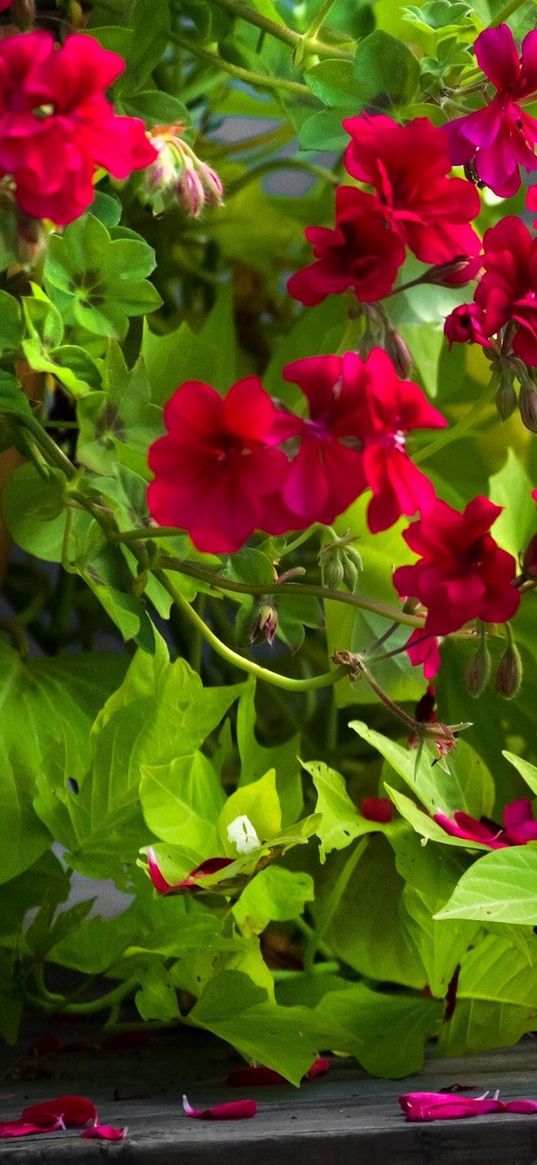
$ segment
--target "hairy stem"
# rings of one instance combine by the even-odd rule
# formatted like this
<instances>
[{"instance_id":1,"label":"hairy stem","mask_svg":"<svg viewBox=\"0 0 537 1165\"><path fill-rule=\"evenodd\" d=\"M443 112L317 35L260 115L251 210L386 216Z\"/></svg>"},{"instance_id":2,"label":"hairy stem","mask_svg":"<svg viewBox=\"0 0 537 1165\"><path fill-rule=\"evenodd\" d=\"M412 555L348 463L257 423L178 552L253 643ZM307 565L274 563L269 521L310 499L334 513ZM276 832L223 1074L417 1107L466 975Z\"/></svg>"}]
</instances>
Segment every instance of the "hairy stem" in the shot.
<instances>
[{"instance_id":1,"label":"hairy stem","mask_svg":"<svg viewBox=\"0 0 537 1165\"><path fill-rule=\"evenodd\" d=\"M300 82L293 81L282 78L259 74L255 72L233 64L223 58L200 47L194 41L177 33L171 33L169 39L178 46L190 52L201 60L227 73L231 76L255 87L271 90L282 90L312 100L312 94L308 87Z\"/></svg>"},{"instance_id":2,"label":"hairy stem","mask_svg":"<svg viewBox=\"0 0 537 1165\"><path fill-rule=\"evenodd\" d=\"M265 32L294 49L301 45L307 50L320 56L343 59L352 59L352 54L333 45L329 45L317 40L316 35L326 14L335 0L326 0L322 6L326 11L321 13L321 21L316 17L313 25L304 36L285 25L274 21L249 5L242 0L213 0L219 7Z\"/></svg>"}]
</instances>

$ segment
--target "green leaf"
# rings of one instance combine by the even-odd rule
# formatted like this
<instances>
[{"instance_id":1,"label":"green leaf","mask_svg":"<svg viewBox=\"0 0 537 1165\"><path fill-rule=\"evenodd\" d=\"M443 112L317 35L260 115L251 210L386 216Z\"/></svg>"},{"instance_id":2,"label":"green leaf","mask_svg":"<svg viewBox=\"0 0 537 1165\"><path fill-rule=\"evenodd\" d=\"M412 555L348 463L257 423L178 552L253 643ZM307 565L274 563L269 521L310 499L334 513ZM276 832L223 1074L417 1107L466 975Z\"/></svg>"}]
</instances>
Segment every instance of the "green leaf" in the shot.
<instances>
[{"instance_id":1,"label":"green leaf","mask_svg":"<svg viewBox=\"0 0 537 1165\"><path fill-rule=\"evenodd\" d=\"M175 988L164 965L160 961L152 963L140 976L142 984L141 989L136 993L135 1000L136 1006L142 1018L146 1020L157 1020L168 1022L178 1019L180 1015Z\"/></svg>"},{"instance_id":2,"label":"green leaf","mask_svg":"<svg viewBox=\"0 0 537 1165\"><path fill-rule=\"evenodd\" d=\"M345 782L341 775L322 762L311 761L302 763L305 770L311 775L317 793L316 812L321 815L317 832L321 841L320 852L320 859L323 864L326 860L326 855L332 851L344 849L357 837L370 832L386 831L386 827L379 823L367 820L360 815L356 806L347 793Z\"/></svg>"},{"instance_id":3,"label":"green leaf","mask_svg":"<svg viewBox=\"0 0 537 1165\"><path fill-rule=\"evenodd\" d=\"M297 820L303 810L303 796L298 755L300 744L300 736L296 735L286 742L267 748L260 744L255 733L256 712L255 707L255 680L250 679L238 703L236 729L241 768L239 784L244 785L256 780L270 769L276 770L276 786L282 813L282 822L285 826Z\"/></svg>"},{"instance_id":4,"label":"green leaf","mask_svg":"<svg viewBox=\"0 0 537 1165\"><path fill-rule=\"evenodd\" d=\"M531 496L533 484L519 459L513 450L509 449L505 463L501 470L490 478L490 499L496 504L504 507L503 512L494 523L493 532L494 540L518 559L519 554L524 550L534 533L536 524L535 503Z\"/></svg>"},{"instance_id":5,"label":"green leaf","mask_svg":"<svg viewBox=\"0 0 537 1165\"><path fill-rule=\"evenodd\" d=\"M531 790L534 795L537 796L537 766L530 763L510 752L504 750L503 754L507 761L515 767Z\"/></svg>"},{"instance_id":6,"label":"green leaf","mask_svg":"<svg viewBox=\"0 0 537 1165\"><path fill-rule=\"evenodd\" d=\"M142 778L140 786L140 795L143 814L148 826L156 836L173 844L181 844L207 857L215 856L217 849L216 821L225 801L225 796L217 776L209 760L200 751L189 755L175 758L169 765L142 765Z\"/></svg>"},{"instance_id":7,"label":"green leaf","mask_svg":"<svg viewBox=\"0 0 537 1165\"><path fill-rule=\"evenodd\" d=\"M419 83L419 65L416 57L403 43L380 29L377 29L359 43L354 60L354 73L357 99L367 105L373 104L381 110L391 106L404 106L413 100Z\"/></svg>"},{"instance_id":8,"label":"green leaf","mask_svg":"<svg viewBox=\"0 0 537 1165\"><path fill-rule=\"evenodd\" d=\"M158 64L166 47L170 25L169 6L167 0L161 0L156 6L153 0L134 0L128 11L128 25L133 35L126 59L127 67L125 74L120 78L117 84L118 93L122 96L134 95L142 87Z\"/></svg>"},{"instance_id":9,"label":"green leaf","mask_svg":"<svg viewBox=\"0 0 537 1165\"><path fill-rule=\"evenodd\" d=\"M307 902L314 899L314 885L311 876L306 873L290 871L282 867L269 866L256 875L247 885L233 909L233 914L239 926L247 933L261 933L271 921L293 920L301 915Z\"/></svg>"},{"instance_id":10,"label":"green leaf","mask_svg":"<svg viewBox=\"0 0 537 1165\"><path fill-rule=\"evenodd\" d=\"M65 479L61 473L52 472L48 479L44 479L32 463L26 463L15 468L7 479L2 494L2 510L5 522L12 538L20 547L39 558L52 562L61 562L66 516L64 507ZM82 525L88 526L90 517L86 514Z\"/></svg>"},{"instance_id":11,"label":"green leaf","mask_svg":"<svg viewBox=\"0 0 537 1165\"><path fill-rule=\"evenodd\" d=\"M227 971L218 975L208 983L197 1003L188 1016L188 1022L210 1031L233 1045L248 1059L254 1060L281 1073L297 1086L315 1058L321 1042L319 1026L314 1012L304 1007L281 1007L268 1001L266 992L255 986L250 977L238 971Z\"/></svg>"},{"instance_id":12,"label":"green leaf","mask_svg":"<svg viewBox=\"0 0 537 1165\"><path fill-rule=\"evenodd\" d=\"M190 125L191 119L188 109L178 98L168 93L157 90L139 92L122 101L123 110L127 115L141 118L147 126L179 124L186 128ZM107 223L105 225L117 225Z\"/></svg>"},{"instance_id":13,"label":"green leaf","mask_svg":"<svg viewBox=\"0 0 537 1165\"><path fill-rule=\"evenodd\" d=\"M357 86L352 62L329 58L305 72L304 79L311 90L326 106L333 107L351 113L355 110L357 95Z\"/></svg>"},{"instance_id":14,"label":"green leaf","mask_svg":"<svg viewBox=\"0 0 537 1165\"><path fill-rule=\"evenodd\" d=\"M437 918L463 918L531 925L537 924L537 847L531 843L524 846L510 847L492 852L476 861L462 877L446 905L438 914Z\"/></svg>"},{"instance_id":15,"label":"green leaf","mask_svg":"<svg viewBox=\"0 0 537 1165\"><path fill-rule=\"evenodd\" d=\"M118 225L121 219L122 213L122 205L118 198L110 194L100 190L96 190L93 202L90 209L92 215L98 219L109 229Z\"/></svg>"},{"instance_id":16,"label":"green leaf","mask_svg":"<svg viewBox=\"0 0 537 1165\"><path fill-rule=\"evenodd\" d=\"M373 991L364 984L358 983L342 991L327 993L315 1009L316 1022L332 1034L330 1046L353 1054L366 1071L373 1075L395 1079L418 1071L423 1065L426 1040L437 1031L441 1018L442 1006L438 1001L401 993L395 994Z\"/></svg>"},{"instance_id":17,"label":"green leaf","mask_svg":"<svg viewBox=\"0 0 537 1165\"><path fill-rule=\"evenodd\" d=\"M22 326L20 308L17 299L4 291L0 291L0 353L15 351L19 348L22 337Z\"/></svg>"},{"instance_id":18,"label":"green leaf","mask_svg":"<svg viewBox=\"0 0 537 1165\"><path fill-rule=\"evenodd\" d=\"M466 23L465 19L471 11L470 5L463 0L431 0L420 7L409 6L403 9L405 19L421 28L434 31L443 30L450 28L458 29L461 24Z\"/></svg>"},{"instance_id":19,"label":"green leaf","mask_svg":"<svg viewBox=\"0 0 537 1165\"><path fill-rule=\"evenodd\" d=\"M217 827L221 853L234 858L238 854L237 845L228 837L228 829L236 819L244 816L248 819L256 833L260 843L267 842L281 832L281 808L276 787L276 773L270 769L264 776L237 789L226 801L219 816Z\"/></svg>"},{"instance_id":20,"label":"green leaf","mask_svg":"<svg viewBox=\"0 0 537 1165\"><path fill-rule=\"evenodd\" d=\"M235 334L233 322L232 296L230 288L225 286L218 295L213 309L199 332L193 332L187 323L183 322L177 330L160 336L153 333L145 325L142 347L142 352L152 389L152 398L157 403L164 403L181 383L192 379L204 381L224 393L235 379Z\"/></svg>"},{"instance_id":21,"label":"green leaf","mask_svg":"<svg viewBox=\"0 0 537 1165\"><path fill-rule=\"evenodd\" d=\"M476 841L471 841L450 835L428 814L401 792L396 790L385 784L385 790L395 805L402 817L411 824L414 830L422 837L447 845L467 849L489 850L487 846Z\"/></svg>"},{"instance_id":22,"label":"green leaf","mask_svg":"<svg viewBox=\"0 0 537 1165\"><path fill-rule=\"evenodd\" d=\"M327 109L316 112L303 123L299 133L299 143L302 150L319 151L326 150L340 152L348 143L348 136L341 124L341 111L337 109Z\"/></svg>"}]
</instances>

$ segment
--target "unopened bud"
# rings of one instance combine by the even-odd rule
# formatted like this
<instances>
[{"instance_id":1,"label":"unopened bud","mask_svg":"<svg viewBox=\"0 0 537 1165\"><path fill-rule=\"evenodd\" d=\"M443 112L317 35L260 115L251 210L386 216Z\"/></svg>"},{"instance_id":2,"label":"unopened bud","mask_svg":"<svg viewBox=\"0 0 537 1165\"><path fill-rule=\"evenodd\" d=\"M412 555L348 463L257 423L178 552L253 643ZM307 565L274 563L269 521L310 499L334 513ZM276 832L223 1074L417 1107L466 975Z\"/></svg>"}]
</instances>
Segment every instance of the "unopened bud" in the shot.
<instances>
[{"instance_id":1,"label":"unopened bud","mask_svg":"<svg viewBox=\"0 0 537 1165\"><path fill-rule=\"evenodd\" d=\"M179 177L176 188L179 200L186 212L192 217L197 218L201 213L204 207L206 199L203 185L199 176L191 166L185 168Z\"/></svg>"},{"instance_id":2,"label":"unopened bud","mask_svg":"<svg viewBox=\"0 0 537 1165\"><path fill-rule=\"evenodd\" d=\"M271 647L278 628L278 615L275 606L267 602L262 602L259 606L250 639L253 644L258 636L264 636Z\"/></svg>"},{"instance_id":3,"label":"unopened bud","mask_svg":"<svg viewBox=\"0 0 537 1165\"><path fill-rule=\"evenodd\" d=\"M15 251L20 264L27 267L34 267L47 249L48 241L48 233L42 221L29 216L18 207L15 216Z\"/></svg>"},{"instance_id":4,"label":"unopened bud","mask_svg":"<svg viewBox=\"0 0 537 1165\"><path fill-rule=\"evenodd\" d=\"M499 695L506 699L512 699L518 694L522 682L523 670L521 657L517 647L514 643L510 643L500 661L496 675L496 690Z\"/></svg>"},{"instance_id":5,"label":"unopened bud","mask_svg":"<svg viewBox=\"0 0 537 1165\"><path fill-rule=\"evenodd\" d=\"M221 179L213 168L202 162L199 163L198 171L203 187L207 204L212 205L223 205L224 189Z\"/></svg>"},{"instance_id":6,"label":"unopened bud","mask_svg":"<svg viewBox=\"0 0 537 1165\"><path fill-rule=\"evenodd\" d=\"M412 356L405 342L399 333L394 329L390 328L386 330L384 342L386 352L391 359L399 376L404 380L409 376L413 366L413 361Z\"/></svg>"},{"instance_id":7,"label":"unopened bud","mask_svg":"<svg viewBox=\"0 0 537 1165\"><path fill-rule=\"evenodd\" d=\"M537 578L537 534L534 535L524 553L522 561L522 569L523 573L526 578L535 579Z\"/></svg>"},{"instance_id":8,"label":"unopened bud","mask_svg":"<svg viewBox=\"0 0 537 1165\"><path fill-rule=\"evenodd\" d=\"M321 558L321 577L323 586L332 590L336 590L343 585L344 577L344 567L342 559L336 544L334 544L334 549L333 553L325 555Z\"/></svg>"},{"instance_id":9,"label":"unopened bud","mask_svg":"<svg viewBox=\"0 0 537 1165\"><path fill-rule=\"evenodd\" d=\"M502 421L508 420L515 410L517 406L517 396L514 387L512 374L506 370L502 375L502 379L496 394L495 400L497 411Z\"/></svg>"},{"instance_id":10,"label":"unopened bud","mask_svg":"<svg viewBox=\"0 0 537 1165\"><path fill-rule=\"evenodd\" d=\"M486 687L490 677L491 665L491 658L490 653L485 643L481 643L477 651L469 660L466 666L464 676L464 680L467 691L474 698L478 697Z\"/></svg>"},{"instance_id":11,"label":"unopened bud","mask_svg":"<svg viewBox=\"0 0 537 1165\"><path fill-rule=\"evenodd\" d=\"M527 429L534 433L537 433L537 387L525 383L521 385L518 403L522 422Z\"/></svg>"},{"instance_id":12,"label":"unopened bud","mask_svg":"<svg viewBox=\"0 0 537 1165\"><path fill-rule=\"evenodd\" d=\"M433 266L426 271L423 275L421 281L425 283L430 283L450 286L454 277L464 272L465 268L469 266L473 259L466 255L455 256L452 261L446 263Z\"/></svg>"},{"instance_id":13,"label":"unopened bud","mask_svg":"<svg viewBox=\"0 0 537 1165\"><path fill-rule=\"evenodd\" d=\"M358 551L350 544L351 535L349 530L340 538L332 531L328 536L329 540L325 541L320 550L319 558L323 586L336 590L343 585L353 594L356 590L358 585L360 573L363 568L362 560Z\"/></svg>"},{"instance_id":14,"label":"unopened bud","mask_svg":"<svg viewBox=\"0 0 537 1165\"><path fill-rule=\"evenodd\" d=\"M177 176L177 159L176 154L168 142L155 135L150 141L157 151L157 157L153 163L144 170L142 178L142 191L149 199L157 193L163 196L174 189Z\"/></svg>"},{"instance_id":15,"label":"unopened bud","mask_svg":"<svg viewBox=\"0 0 537 1165\"><path fill-rule=\"evenodd\" d=\"M35 0L12 0L10 14L14 24L23 32L28 30L35 20L36 10Z\"/></svg>"}]
</instances>

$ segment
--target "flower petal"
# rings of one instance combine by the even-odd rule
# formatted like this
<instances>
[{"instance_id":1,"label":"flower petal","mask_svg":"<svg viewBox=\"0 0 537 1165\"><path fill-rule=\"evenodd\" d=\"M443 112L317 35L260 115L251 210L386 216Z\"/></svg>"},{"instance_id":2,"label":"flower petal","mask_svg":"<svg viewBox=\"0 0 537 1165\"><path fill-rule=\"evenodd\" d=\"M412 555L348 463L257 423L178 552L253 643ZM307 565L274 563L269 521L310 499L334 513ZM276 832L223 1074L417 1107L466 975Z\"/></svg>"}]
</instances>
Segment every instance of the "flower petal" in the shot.
<instances>
[{"instance_id":1,"label":"flower petal","mask_svg":"<svg viewBox=\"0 0 537 1165\"><path fill-rule=\"evenodd\" d=\"M10 1122L0 1121L0 1139L20 1137L41 1133L48 1131L56 1131L64 1127L61 1117L51 1117L47 1123L43 1120L38 1124L30 1122L20 1118Z\"/></svg>"},{"instance_id":2,"label":"flower petal","mask_svg":"<svg viewBox=\"0 0 537 1165\"><path fill-rule=\"evenodd\" d=\"M186 1096L183 1096L182 1101L185 1114L190 1117L195 1119L210 1120L228 1120L243 1119L253 1117L257 1111L257 1103L253 1100L243 1099L212 1106L206 1109L197 1109L191 1106Z\"/></svg>"},{"instance_id":3,"label":"flower petal","mask_svg":"<svg viewBox=\"0 0 537 1165\"><path fill-rule=\"evenodd\" d=\"M128 1129L125 1127L120 1128L107 1125L102 1125L96 1124L85 1130L79 1136L84 1139L96 1139L108 1141L118 1141L123 1139L127 1136Z\"/></svg>"},{"instance_id":4,"label":"flower petal","mask_svg":"<svg viewBox=\"0 0 537 1165\"><path fill-rule=\"evenodd\" d=\"M22 1113L22 1120L39 1125L43 1128L49 1128L51 1120L59 1118L66 1127L81 1127L91 1122L97 1122L97 1109L93 1102L84 1096L72 1095L63 1095L54 1099L26 1107Z\"/></svg>"}]
</instances>

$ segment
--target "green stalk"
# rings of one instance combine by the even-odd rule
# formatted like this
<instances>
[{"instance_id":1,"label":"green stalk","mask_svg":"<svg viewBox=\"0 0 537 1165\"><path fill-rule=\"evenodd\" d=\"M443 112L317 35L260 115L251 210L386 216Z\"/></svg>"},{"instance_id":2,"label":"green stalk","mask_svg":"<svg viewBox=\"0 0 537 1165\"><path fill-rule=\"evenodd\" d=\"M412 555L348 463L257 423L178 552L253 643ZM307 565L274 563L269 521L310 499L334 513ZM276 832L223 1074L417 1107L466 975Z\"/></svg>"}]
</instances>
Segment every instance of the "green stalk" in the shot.
<instances>
[{"instance_id":1,"label":"green stalk","mask_svg":"<svg viewBox=\"0 0 537 1165\"><path fill-rule=\"evenodd\" d=\"M527 0L510 0L498 14L494 18L486 28L494 28L501 24L506 22L522 5Z\"/></svg>"},{"instance_id":2,"label":"green stalk","mask_svg":"<svg viewBox=\"0 0 537 1165\"><path fill-rule=\"evenodd\" d=\"M223 58L200 47L194 42L178 33L170 33L169 39L179 47L189 51L204 62L226 72L231 76L255 87L264 89L285 91L312 100L311 90L304 84L282 78L259 74L253 71L232 64Z\"/></svg>"},{"instance_id":3,"label":"green stalk","mask_svg":"<svg viewBox=\"0 0 537 1165\"><path fill-rule=\"evenodd\" d=\"M326 57L351 60L352 54L333 45L326 44L316 39L316 34L335 0L324 0L322 7L320 20L316 17L313 25L304 36L291 29L287 25L281 24L265 16L242 0L212 0L222 9L262 30L296 50L301 45L308 51L317 55Z\"/></svg>"},{"instance_id":4,"label":"green stalk","mask_svg":"<svg viewBox=\"0 0 537 1165\"><path fill-rule=\"evenodd\" d=\"M305 33L303 39L307 42L311 40L315 40L332 8L336 0L324 0Z\"/></svg>"},{"instance_id":5,"label":"green stalk","mask_svg":"<svg viewBox=\"0 0 537 1165\"><path fill-rule=\"evenodd\" d=\"M276 687L292 692L304 692L333 685L346 676L347 670L342 665L330 671L307 679L295 679L273 672L242 656L229 647L218 637L174 586L163 571L155 571L155 575L168 592L179 609L184 613L207 643L227 662L251 675Z\"/></svg>"},{"instance_id":6,"label":"green stalk","mask_svg":"<svg viewBox=\"0 0 537 1165\"><path fill-rule=\"evenodd\" d=\"M333 173L313 163L304 160L296 159L277 158L268 160L255 166L227 187L227 194L231 196L265 174L276 171L287 170L296 170L304 173L308 173L334 186L338 186L338 177Z\"/></svg>"},{"instance_id":7,"label":"green stalk","mask_svg":"<svg viewBox=\"0 0 537 1165\"><path fill-rule=\"evenodd\" d=\"M127 979L106 993L96 999L81 1003L69 1002L69 998L59 994L49 992L44 982L42 967L36 967L33 972L39 994L27 993L28 1000L41 1011L50 1012L60 1011L64 1014L79 1016L94 1015L119 1003L135 990L139 983L138 978L134 977Z\"/></svg>"},{"instance_id":8,"label":"green stalk","mask_svg":"<svg viewBox=\"0 0 537 1165\"><path fill-rule=\"evenodd\" d=\"M500 372L493 370L490 379L482 394L466 414L451 429L443 430L440 435L418 452L412 455L413 462L419 464L457 439L471 429L474 423L486 410L488 406L494 398L500 381Z\"/></svg>"}]
</instances>

